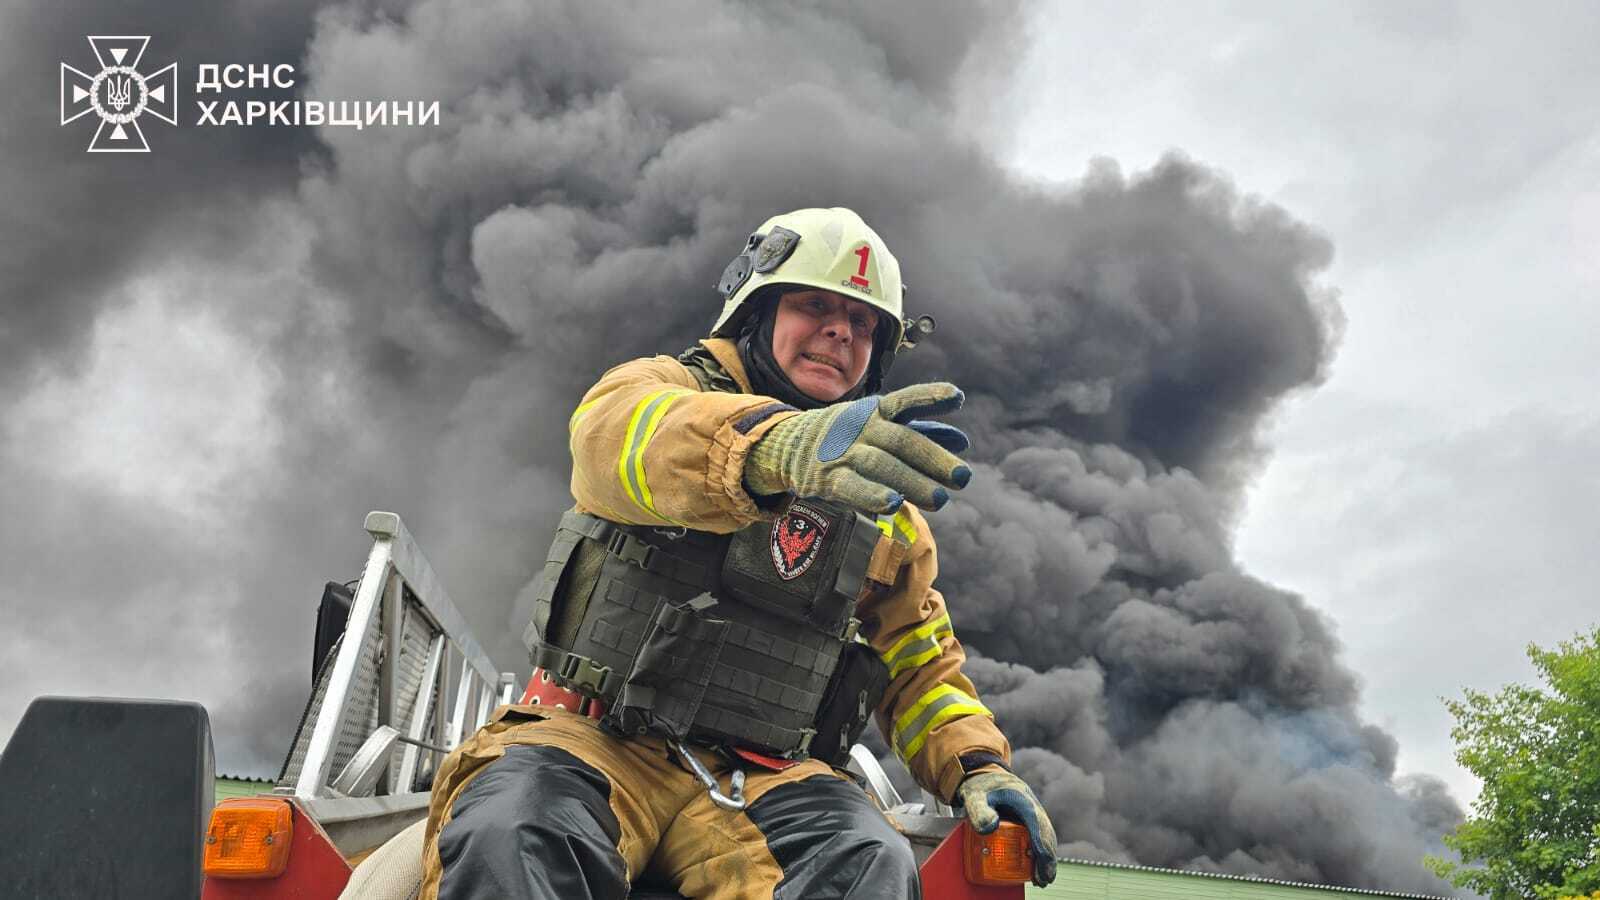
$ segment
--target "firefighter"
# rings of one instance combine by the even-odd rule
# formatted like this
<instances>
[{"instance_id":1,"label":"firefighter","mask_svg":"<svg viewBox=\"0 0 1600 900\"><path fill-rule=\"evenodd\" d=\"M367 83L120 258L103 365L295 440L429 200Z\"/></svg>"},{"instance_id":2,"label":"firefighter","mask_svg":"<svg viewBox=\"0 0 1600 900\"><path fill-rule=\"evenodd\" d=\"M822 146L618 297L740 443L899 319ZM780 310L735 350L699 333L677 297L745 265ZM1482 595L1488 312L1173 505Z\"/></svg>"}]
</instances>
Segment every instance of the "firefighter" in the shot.
<instances>
[{"instance_id":1,"label":"firefighter","mask_svg":"<svg viewBox=\"0 0 1600 900\"><path fill-rule=\"evenodd\" d=\"M979 832L992 832L1002 814L1026 825L1033 843L1035 883L1054 879L1056 836L1030 787L1009 771L1010 748L960 667L965 657L935 581L938 557L924 510L936 510L970 480L964 433L928 418L959 408L963 395L951 384L922 384L879 395L889 365L908 340L898 264L876 233L849 209L804 209L769 219L746 243L717 286L725 305L708 338L681 354L634 360L610 370L587 392L569 420L574 508L563 516L537 587L527 640L536 668L528 692L445 759L436 777L426 835L423 898L623 898L636 878L662 883L694 898L920 897L916 866L908 845L855 782L838 770L870 714L918 783L964 811Z\"/></svg>"}]
</instances>

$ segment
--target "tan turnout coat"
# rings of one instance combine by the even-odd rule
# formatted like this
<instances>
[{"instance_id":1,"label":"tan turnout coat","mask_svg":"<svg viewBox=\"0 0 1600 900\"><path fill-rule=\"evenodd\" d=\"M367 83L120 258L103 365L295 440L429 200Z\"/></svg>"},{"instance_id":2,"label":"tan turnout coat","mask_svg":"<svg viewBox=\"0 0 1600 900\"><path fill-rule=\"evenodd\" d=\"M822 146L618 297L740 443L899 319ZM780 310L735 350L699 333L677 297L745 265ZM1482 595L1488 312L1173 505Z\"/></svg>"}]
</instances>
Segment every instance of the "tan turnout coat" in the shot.
<instances>
[{"instance_id":1,"label":"tan turnout coat","mask_svg":"<svg viewBox=\"0 0 1600 900\"><path fill-rule=\"evenodd\" d=\"M618 522L729 533L768 517L742 486L743 465L752 445L793 411L772 412L774 399L753 393L733 342L724 338L701 341L744 393L702 390L692 371L672 356L638 359L612 368L587 392L569 419L573 495L578 509ZM863 633L891 671L891 682L875 714L880 729L919 784L948 802L964 775L958 756L973 751L991 751L1010 763L1010 747L960 668L965 658L941 594L933 585L938 573L936 544L925 516L908 503L894 516L879 517L880 538L869 569L869 580L887 586L868 591L857 607ZM763 852L752 870L748 845L721 853L705 848L707 829L670 826L673 816L721 820L693 779L671 765L655 738L623 741L602 733L592 720L548 707L512 707L500 709L491 722L443 761L435 781L425 852L424 898L435 895L440 875L437 837L454 799L475 774L514 744L560 743L601 768L614 783L612 806L622 824L621 850L633 877L665 856L701 855L700 862L672 862L670 875L686 884L765 883L782 875ZM753 801L774 785L832 772L823 762L809 760L782 773L752 773L746 794ZM726 762L702 753L703 761L719 775L726 774ZM680 853L673 850L679 831L692 837ZM629 781L644 784L631 799Z\"/></svg>"}]
</instances>

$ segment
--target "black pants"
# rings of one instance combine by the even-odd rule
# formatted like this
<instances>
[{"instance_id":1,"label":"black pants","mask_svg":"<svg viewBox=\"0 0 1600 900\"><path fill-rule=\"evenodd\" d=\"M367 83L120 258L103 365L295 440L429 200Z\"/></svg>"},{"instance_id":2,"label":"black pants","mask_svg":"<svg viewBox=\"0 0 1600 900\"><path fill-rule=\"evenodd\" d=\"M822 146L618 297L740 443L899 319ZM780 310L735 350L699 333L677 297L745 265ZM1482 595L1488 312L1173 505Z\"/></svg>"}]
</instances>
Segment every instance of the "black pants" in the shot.
<instances>
[{"instance_id":1,"label":"black pants","mask_svg":"<svg viewBox=\"0 0 1600 900\"><path fill-rule=\"evenodd\" d=\"M754 795L762 778L774 778L743 813L713 808L692 776L665 762L618 771L618 778L639 782L620 790L601 769L562 747L517 745L482 770L458 795L438 840L442 872L440 900L519 898L546 900L620 900L629 896L628 865L620 848L629 832L629 855L648 860L648 875L690 896L719 898L772 897L781 900L836 898L921 898L916 865L909 845L855 784L825 773L784 779L782 773L752 773L749 789ZM617 770L615 757L597 762ZM686 801L676 814L670 812L680 797Z\"/></svg>"}]
</instances>

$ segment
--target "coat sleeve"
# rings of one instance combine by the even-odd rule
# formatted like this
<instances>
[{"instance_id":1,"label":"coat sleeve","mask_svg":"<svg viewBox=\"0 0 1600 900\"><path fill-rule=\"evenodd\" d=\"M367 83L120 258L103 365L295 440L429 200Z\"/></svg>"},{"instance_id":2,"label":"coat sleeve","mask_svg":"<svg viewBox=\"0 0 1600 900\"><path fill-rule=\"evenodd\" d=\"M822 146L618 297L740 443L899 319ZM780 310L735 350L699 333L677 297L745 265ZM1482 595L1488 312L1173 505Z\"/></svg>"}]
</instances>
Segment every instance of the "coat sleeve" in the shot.
<instances>
[{"instance_id":1,"label":"coat sleeve","mask_svg":"<svg viewBox=\"0 0 1600 900\"><path fill-rule=\"evenodd\" d=\"M874 566L882 566L899 557L898 571L889 590L868 597L859 608L864 628L874 649L889 668L890 684L875 714L879 729L919 784L948 803L964 775L959 756L975 751L989 751L1010 764L1010 746L961 668L966 654L956 637L941 593L932 586L939 570L933 537L921 512L907 504L892 517L880 517L878 525L885 532L874 555Z\"/></svg>"},{"instance_id":2,"label":"coat sleeve","mask_svg":"<svg viewBox=\"0 0 1600 900\"><path fill-rule=\"evenodd\" d=\"M672 357L660 356L635 360L611 369L587 392L569 420L569 445L573 459L571 491L580 508L620 523L682 527L727 534L763 517L742 483L744 462L752 445L779 421L795 414L795 410L767 396L701 391L693 375Z\"/></svg>"}]
</instances>

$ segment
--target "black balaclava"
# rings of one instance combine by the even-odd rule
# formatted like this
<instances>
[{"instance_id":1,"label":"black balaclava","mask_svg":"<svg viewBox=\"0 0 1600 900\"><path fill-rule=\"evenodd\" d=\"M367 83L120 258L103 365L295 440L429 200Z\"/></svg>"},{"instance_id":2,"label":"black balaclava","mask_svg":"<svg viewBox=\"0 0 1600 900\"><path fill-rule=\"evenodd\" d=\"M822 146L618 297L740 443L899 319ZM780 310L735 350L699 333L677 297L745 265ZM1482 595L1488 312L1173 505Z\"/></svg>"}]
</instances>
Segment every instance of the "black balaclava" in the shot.
<instances>
[{"instance_id":1,"label":"black balaclava","mask_svg":"<svg viewBox=\"0 0 1600 900\"><path fill-rule=\"evenodd\" d=\"M809 396L796 387L782 370L771 351L775 321L776 293L768 292L767 296L752 298L754 309L741 325L736 345L754 393L770 396L803 411L857 399L880 388L878 356L882 351L879 335L885 329L877 328L874 338L873 356L862 379L847 393L833 401L820 401Z\"/></svg>"}]
</instances>

